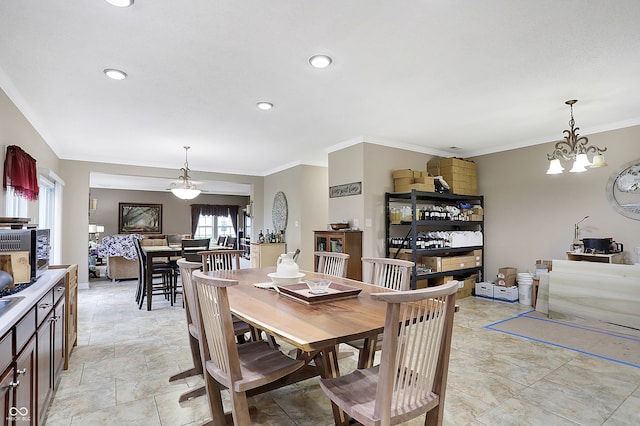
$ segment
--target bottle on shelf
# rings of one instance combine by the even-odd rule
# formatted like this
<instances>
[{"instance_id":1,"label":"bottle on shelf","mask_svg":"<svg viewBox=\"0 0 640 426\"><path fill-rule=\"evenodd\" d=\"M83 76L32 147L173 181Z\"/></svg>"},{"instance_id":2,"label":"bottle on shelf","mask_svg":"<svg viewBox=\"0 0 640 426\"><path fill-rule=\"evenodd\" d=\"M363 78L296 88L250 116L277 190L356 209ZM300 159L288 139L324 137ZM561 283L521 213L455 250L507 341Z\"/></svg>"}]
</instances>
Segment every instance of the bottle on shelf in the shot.
<instances>
[{"instance_id":1,"label":"bottle on shelf","mask_svg":"<svg viewBox=\"0 0 640 426\"><path fill-rule=\"evenodd\" d=\"M261 243L265 243L265 238L263 233L261 229L258 237L258 242Z\"/></svg>"}]
</instances>

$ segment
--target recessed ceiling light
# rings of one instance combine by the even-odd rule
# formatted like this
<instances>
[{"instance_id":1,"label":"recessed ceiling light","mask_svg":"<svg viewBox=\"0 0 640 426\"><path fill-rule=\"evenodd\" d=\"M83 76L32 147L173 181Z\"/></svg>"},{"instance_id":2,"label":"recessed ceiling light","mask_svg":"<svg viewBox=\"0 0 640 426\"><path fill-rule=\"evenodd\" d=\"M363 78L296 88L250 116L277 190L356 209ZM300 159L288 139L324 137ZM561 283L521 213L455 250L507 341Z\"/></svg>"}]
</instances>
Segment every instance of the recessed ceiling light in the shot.
<instances>
[{"instance_id":1,"label":"recessed ceiling light","mask_svg":"<svg viewBox=\"0 0 640 426\"><path fill-rule=\"evenodd\" d=\"M315 55L309 58L309 62L313 67L321 69L324 68L328 67L332 62L332 58L326 55Z\"/></svg>"},{"instance_id":2,"label":"recessed ceiling light","mask_svg":"<svg viewBox=\"0 0 640 426\"><path fill-rule=\"evenodd\" d=\"M120 70L114 69L104 69L103 71L106 75L112 79L117 80L123 80L127 77L126 73Z\"/></svg>"},{"instance_id":3,"label":"recessed ceiling light","mask_svg":"<svg viewBox=\"0 0 640 426\"><path fill-rule=\"evenodd\" d=\"M132 5L134 1L135 0L106 0L108 3L114 6L119 7L128 7Z\"/></svg>"},{"instance_id":4,"label":"recessed ceiling light","mask_svg":"<svg viewBox=\"0 0 640 426\"><path fill-rule=\"evenodd\" d=\"M259 109L264 110L269 110L269 109L273 108L274 105L272 103L268 102L259 102L256 104Z\"/></svg>"}]
</instances>

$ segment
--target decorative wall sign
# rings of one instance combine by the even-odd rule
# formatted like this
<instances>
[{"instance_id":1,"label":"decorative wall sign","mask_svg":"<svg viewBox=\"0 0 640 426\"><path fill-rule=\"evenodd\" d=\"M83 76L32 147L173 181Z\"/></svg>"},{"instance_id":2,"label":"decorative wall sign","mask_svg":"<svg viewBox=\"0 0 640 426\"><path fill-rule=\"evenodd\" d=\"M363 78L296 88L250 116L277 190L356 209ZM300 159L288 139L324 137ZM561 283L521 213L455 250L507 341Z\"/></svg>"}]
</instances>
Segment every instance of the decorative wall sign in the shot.
<instances>
[{"instance_id":1,"label":"decorative wall sign","mask_svg":"<svg viewBox=\"0 0 640 426\"><path fill-rule=\"evenodd\" d=\"M356 182L352 183L346 184L341 185L331 186L329 190L329 194L330 198L344 197L345 196L360 195L362 192L362 182Z\"/></svg>"},{"instance_id":2,"label":"decorative wall sign","mask_svg":"<svg viewBox=\"0 0 640 426\"><path fill-rule=\"evenodd\" d=\"M158 234L162 233L162 204L121 203L119 203L119 225L118 227L119 233L133 233Z\"/></svg>"},{"instance_id":3,"label":"decorative wall sign","mask_svg":"<svg viewBox=\"0 0 640 426\"><path fill-rule=\"evenodd\" d=\"M288 206L285 194L281 191L275 194L272 211L272 218L274 229L278 232L286 230L288 213Z\"/></svg>"},{"instance_id":4,"label":"decorative wall sign","mask_svg":"<svg viewBox=\"0 0 640 426\"><path fill-rule=\"evenodd\" d=\"M607 184L607 197L612 207L620 214L631 219L640 220L640 160L635 160L624 165L611 176Z\"/></svg>"}]
</instances>

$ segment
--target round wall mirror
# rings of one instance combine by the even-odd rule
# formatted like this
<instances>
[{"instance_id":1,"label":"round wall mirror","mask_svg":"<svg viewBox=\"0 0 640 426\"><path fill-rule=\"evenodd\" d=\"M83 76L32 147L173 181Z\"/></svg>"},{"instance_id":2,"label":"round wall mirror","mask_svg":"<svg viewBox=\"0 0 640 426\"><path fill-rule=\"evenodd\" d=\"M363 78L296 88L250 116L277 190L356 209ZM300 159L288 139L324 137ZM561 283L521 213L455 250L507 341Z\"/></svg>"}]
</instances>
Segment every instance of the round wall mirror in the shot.
<instances>
[{"instance_id":1,"label":"round wall mirror","mask_svg":"<svg viewBox=\"0 0 640 426\"><path fill-rule=\"evenodd\" d=\"M272 214L272 218L274 229L279 232L286 230L288 211L288 207L286 198L284 193L280 191L275 195L273 203Z\"/></svg>"},{"instance_id":2,"label":"round wall mirror","mask_svg":"<svg viewBox=\"0 0 640 426\"><path fill-rule=\"evenodd\" d=\"M606 190L608 199L611 205L617 212L626 217L636 220L640 220L640 160L635 160L624 165L613 173L608 182Z\"/></svg>"}]
</instances>

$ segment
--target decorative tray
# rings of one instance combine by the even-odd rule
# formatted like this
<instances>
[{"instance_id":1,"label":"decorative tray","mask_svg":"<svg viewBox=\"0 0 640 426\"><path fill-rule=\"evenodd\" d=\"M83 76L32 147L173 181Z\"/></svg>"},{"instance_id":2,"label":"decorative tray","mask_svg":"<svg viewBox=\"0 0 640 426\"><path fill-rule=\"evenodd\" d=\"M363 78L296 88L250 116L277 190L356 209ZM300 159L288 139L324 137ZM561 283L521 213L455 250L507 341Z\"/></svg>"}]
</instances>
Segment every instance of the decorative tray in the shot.
<instances>
[{"instance_id":1,"label":"decorative tray","mask_svg":"<svg viewBox=\"0 0 640 426\"><path fill-rule=\"evenodd\" d=\"M329 292L321 294L315 294L310 291L307 284L303 283L277 286L277 288L281 294L303 303L312 304L339 300L353 298L357 297L362 290L363 289L355 287L333 282L332 281L327 290Z\"/></svg>"}]
</instances>

